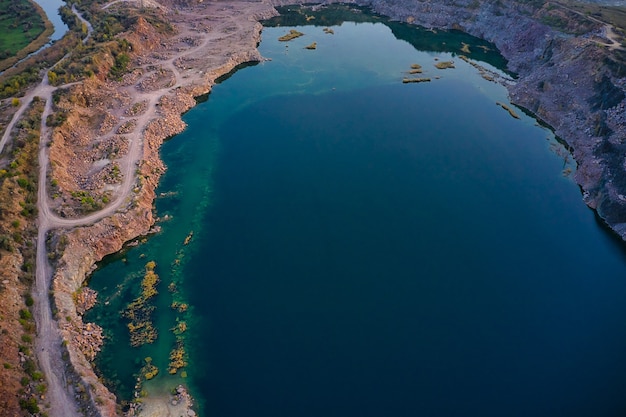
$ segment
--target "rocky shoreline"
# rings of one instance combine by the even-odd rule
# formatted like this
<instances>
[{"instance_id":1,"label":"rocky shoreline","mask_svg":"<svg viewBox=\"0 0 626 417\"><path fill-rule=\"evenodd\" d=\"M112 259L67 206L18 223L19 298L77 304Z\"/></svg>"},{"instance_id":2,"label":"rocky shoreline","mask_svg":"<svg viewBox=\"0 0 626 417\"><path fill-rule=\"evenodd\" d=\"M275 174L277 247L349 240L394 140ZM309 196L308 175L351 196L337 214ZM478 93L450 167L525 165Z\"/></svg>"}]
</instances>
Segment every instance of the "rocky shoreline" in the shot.
<instances>
[{"instance_id":1,"label":"rocky shoreline","mask_svg":"<svg viewBox=\"0 0 626 417\"><path fill-rule=\"evenodd\" d=\"M554 129L557 135L571 146L579 166L575 177L584 192L585 200L622 238L626 238L626 187L621 147L626 136L624 114L626 81L611 72L609 53L594 41L601 34L599 25L590 25L589 32L581 36L567 35L538 22L535 11L510 1L485 2L476 7L474 2L466 0L440 2L397 0L374 0L357 2L391 18L428 27L461 29L494 43L509 62L509 69L518 74L517 83L508 86L513 102L529 110ZM121 413L115 398L98 379L89 362L101 344L101 331L95 325L83 322L75 298L97 262L107 255L119 251L126 242L149 232L154 223L153 203L159 179L165 168L159 157L159 147L165 139L182 131L185 127L180 115L195 105L194 97L208 93L216 80L242 64L263 59L256 49L262 28L258 21L276 14L274 6L296 3L282 0L273 2L221 2L217 4L194 3L198 15L217 13L237 16L236 24L222 27L223 33L238 33L238 43L223 41L222 50L209 45L197 53L178 60L176 66L187 75L182 85L160 98L158 115L143 132L143 147L134 190L126 207L90 226L76 228L68 232L58 231L50 240L56 243L60 257L57 262L53 283L55 313L63 339L69 341L64 348L70 365L67 369L67 377L78 385L75 397L86 416L115 416ZM135 57L136 64L147 60L154 50L147 49ZM171 17L174 25L185 25L172 11Z\"/></svg>"}]
</instances>

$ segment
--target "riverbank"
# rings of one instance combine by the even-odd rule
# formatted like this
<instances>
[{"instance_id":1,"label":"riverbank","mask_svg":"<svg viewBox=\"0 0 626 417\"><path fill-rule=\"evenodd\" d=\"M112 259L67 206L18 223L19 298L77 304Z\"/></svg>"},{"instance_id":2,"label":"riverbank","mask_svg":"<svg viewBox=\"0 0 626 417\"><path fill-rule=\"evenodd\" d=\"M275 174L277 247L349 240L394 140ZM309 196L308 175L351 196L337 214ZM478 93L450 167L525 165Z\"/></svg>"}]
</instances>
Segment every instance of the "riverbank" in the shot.
<instances>
[{"instance_id":1,"label":"riverbank","mask_svg":"<svg viewBox=\"0 0 626 417\"><path fill-rule=\"evenodd\" d=\"M87 278L96 262L106 255L120 250L125 242L149 232L154 222L152 207L159 178L165 168L159 158L158 151L162 141L185 128L180 115L195 104L194 97L208 93L217 79L243 63L262 60L256 49L261 30L258 20L275 15L274 4L263 3L230 2L214 4L201 3L185 8L170 8L164 11L177 31L173 37L163 37L147 26L139 25L127 37L136 48L131 65L136 69L118 81L88 81L69 92L81 103L72 108L76 117L68 116L75 134L61 129L54 132L50 152L53 178L71 193L80 186L79 178L84 178L103 155L85 152L92 144L120 138L119 131L137 103L146 103L146 108L136 121L131 142L140 146L118 158L129 187L112 184L122 190L114 197L120 202L108 216L92 225L58 233L51 240L61 255L57 262L53 285L56 314L64 340L71 341L84 334L86 325L76 311L73 296ZM494 42L509 60L511 69L520 75L516 85L509 87L515 102L531 110L556 129L557 134L574 146L575 154L581 168L576 178L586 191L588 205L598 208L607 196L620 200L621 191L614 195L610 191L610 166L596 155L596 147L604 141L615 145L624 127L619 109L624 99L609 107L617 98L593 110L598 82L619 98L619 81L597 62L606 56L605 51L587 38L564 35L526 16L520 18L520 11L512 7L495 10L462 8L455 6L372 2L376 11L401 20L431 27L462 27L471 33ZM99 381L80 346L68 342L67 354L73 366L73 373L87 390L83 398L86 415L118 415L118 409L114 397ZM58 202L50 199L48 204L71 220L58 226L72 226L71 218L82 219ZM90 126L81 123L81 117L96 113L107 115L100 125ZM609 136L591 135L598 126L594 118L597 114L602 122L613 129ZM79 131L83 142L75 145L69 139L75 138ZM162 402L162 398L144 399L145 404ZM623 223L620 210L611 212ZM135 178L134 166L140 160Z\"/></svg>"}]
</instances>

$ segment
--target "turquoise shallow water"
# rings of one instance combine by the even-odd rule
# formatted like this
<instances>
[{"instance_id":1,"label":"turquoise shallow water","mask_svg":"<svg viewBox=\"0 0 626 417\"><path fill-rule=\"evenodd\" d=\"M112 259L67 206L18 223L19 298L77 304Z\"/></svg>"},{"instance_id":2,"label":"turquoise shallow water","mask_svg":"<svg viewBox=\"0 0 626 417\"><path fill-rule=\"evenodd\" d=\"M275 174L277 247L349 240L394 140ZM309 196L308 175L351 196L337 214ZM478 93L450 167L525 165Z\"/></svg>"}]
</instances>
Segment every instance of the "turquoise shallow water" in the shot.
<instances>
[{"instance_id":1,"label":"turquoise shallow water","mask_svg":"<svg viewBox=\"0 0 626 417\"><path fill-rule=\"evenodd\" d=\"M202 415L213 416L513 416L620 416L626 411L626 267L623 246L607 233L583 204L577 186L561 172L570 166L552 134L524 115L518 121L494 103L507 100L505 89L481 78L475 69L455 56L464 41L477 51L485 44L461 34L421 32L357 14L360 23L330 21L335 35L325 34L322 26L297 27L306 35L286 44L276 40L294 26L266 28L260 50L270 61L240 70L215 88L208 99L184 116L190 128L164 145L162 155L169 168L160 187L157 213L172 218L162 223L163 232L105 262L89 284L101 292L101 304L88 315L106 328L110 338L97 362L122 397L129 398L142 358L150 356L161 373L145 387L150 391L169 388L182 380L190 386ZM154 344L131 349L121 311L137 294L145 262L155 259L161 280L153 317L160 336ZM166 375L175 319L186 321L187 378ZM405 85L400 82L413 63L420 63L433 82ZM435 70L435 60L455 60L455 69ZM184 313L169 308L173 300L190 305ZM485 61L497 66L500 57L488 55ZM167 291L171 281L178 283L175 293ZM316 51L303 47L317 41ZM194 231L188 246L182 243Z\"/></svg>"}]
</instances>

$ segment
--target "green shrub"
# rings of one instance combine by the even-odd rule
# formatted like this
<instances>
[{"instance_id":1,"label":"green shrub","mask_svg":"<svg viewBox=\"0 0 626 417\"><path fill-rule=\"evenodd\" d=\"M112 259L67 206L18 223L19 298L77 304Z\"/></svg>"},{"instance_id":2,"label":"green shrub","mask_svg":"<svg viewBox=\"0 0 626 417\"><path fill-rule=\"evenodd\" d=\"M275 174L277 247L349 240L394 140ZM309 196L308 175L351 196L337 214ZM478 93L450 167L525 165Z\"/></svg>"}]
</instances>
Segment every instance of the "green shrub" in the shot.
<instances>
[{"instance_id":1,"label":"green shrub","mask_svg":"<svg viewBox=\"0 0 626 417\"><path fill-rule=\"evenodd\" d=\"M32 414L36 414L40 411L36 400L33 396L27 400L23 399L19 399L20 408Z\"/></svg>"}]
</instances>

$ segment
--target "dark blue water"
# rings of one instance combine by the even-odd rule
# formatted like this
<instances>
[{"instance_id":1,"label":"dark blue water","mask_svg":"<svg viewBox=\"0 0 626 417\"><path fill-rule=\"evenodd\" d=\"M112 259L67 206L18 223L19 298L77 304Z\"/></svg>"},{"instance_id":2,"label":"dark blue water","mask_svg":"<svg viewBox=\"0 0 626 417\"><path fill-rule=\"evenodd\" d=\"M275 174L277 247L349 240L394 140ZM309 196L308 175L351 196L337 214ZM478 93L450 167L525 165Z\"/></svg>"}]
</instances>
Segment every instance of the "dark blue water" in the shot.
<instances>
[{"instance_id":1,"label":"dark blue water","mask_svg":"<svg viewBox=\"0 0 626 417\"><path fill-rule=\"evenodd\" d=\"M166 288L168 281L178 280L182 289L178 296L190 302L187 379L203 415L220 417L281 416L621 416L626 414L626 265L623 247L597 223L593 213L584 206L577 186L561 173L568 165L552 135L525 115L518 121L494 103L507 100L505 89L481 79L476 70L447 52L418 51L409 43L396 40L388 27L380 23L334 25L335 36L324 34L321 27L302 27L305 36L286 45L275 40L289 28L266 28L260 51L273 61L239 71L214 89L208 101L186 114L189 130L163 146L163 157L169 168L160 190L178 193L158 201L158 213L174 215L160 235L124 254L127 263L111 262L94 275L92 282L108 300L132 299L131 285L116 287L107 277L137 274L148 259L156 259L162 283L158 312L165 335L174 319ZM115 355L153 356L160 367L166 365L171 336L138 351L124 347L124 327L105 306L96 309L116 344L107 344L100 361L103 370L123 381L131 370L114 364ZM412 62L421 64L432 83L401 84ZM435 59L455 59L456 69L435 70ZM185 250L180 276L171 264ZM180 244L189 230L195 230L191 245ZM315 40L319 47L313 52L302 48ZM159 375L161 385L179 382Z\"/></svg>"}]
</instances>

